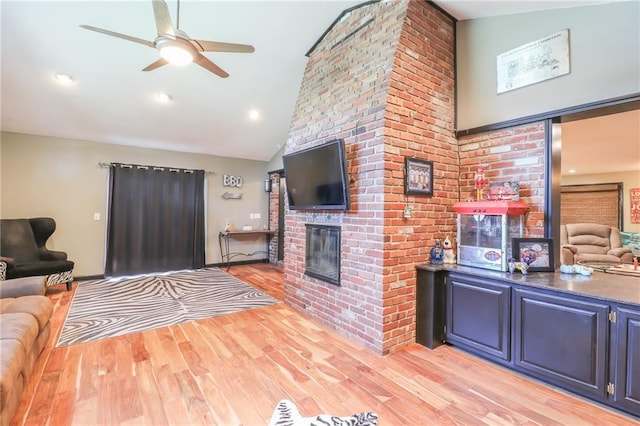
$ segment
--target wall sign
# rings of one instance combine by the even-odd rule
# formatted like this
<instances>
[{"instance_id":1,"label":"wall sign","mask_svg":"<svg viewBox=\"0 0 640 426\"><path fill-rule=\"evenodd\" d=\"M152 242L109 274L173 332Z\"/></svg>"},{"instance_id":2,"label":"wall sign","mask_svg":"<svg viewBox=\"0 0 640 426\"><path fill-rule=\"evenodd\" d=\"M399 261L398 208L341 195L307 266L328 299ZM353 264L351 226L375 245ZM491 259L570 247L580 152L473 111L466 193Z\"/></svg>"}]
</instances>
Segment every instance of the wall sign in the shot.
<instances>
[{"instance_id":1,"label":"wall sign","mask_svg":"<svg viewBox=\"0 0 640 426\"><path fill-rule=\"evenodd\" d=\"M520 46L497 56L497 90L498 94L570 73L569 44L569 29L564 30L535 41Z\"/></svg>"},{"instance_id":2,"label":"wall sign","mask_svg":"<svg viewBox=\"0 0 640 426\"><path fill-rule=\"evenodd\" d=\"M640 224L640 188L631 188L630 191L630 199L631 209L630 214L630 220L632 224Z\"/></svg>"},{"instance_id":3,"label":"wall sign","mask_svg":"<svg viewBox=\"0 0 640 426\"><path fill-rule=\"evenodd\" d=\"M223 174L223 186L230 187L242 187L243 181L242 177L238 176L234 176L225 174L224 176Z\"/></svg>"}]
</instances>

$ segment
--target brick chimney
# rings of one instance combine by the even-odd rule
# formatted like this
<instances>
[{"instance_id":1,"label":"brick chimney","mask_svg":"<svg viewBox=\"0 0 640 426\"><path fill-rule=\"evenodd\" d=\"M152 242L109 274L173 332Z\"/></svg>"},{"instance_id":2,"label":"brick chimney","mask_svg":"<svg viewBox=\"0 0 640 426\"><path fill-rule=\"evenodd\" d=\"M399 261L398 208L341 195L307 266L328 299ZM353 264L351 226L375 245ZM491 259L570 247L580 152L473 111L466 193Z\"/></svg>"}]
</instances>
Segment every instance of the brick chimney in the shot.
<instances>
[{"instance_id":1,"label":"brick chimney","mask_svg":"<svg viewBox=\"0 0 640 426\"><path fill-rule=\"evenodd\" d=\"M459 199L458 183L459 171L458 148L454 133L454 23L427 1L400 0L367 4L349 12L328 32L310 54L293 117L285 153L290 153L338 138L345 139L350 177L351 209L346 212L311 212L287 210L285 222L285 302L316 318L342 334L381 354L385 354L415 341L415 264L426 261L434 239L455 234L455 218L451 205ZM305 275L305 225L310 223L341 227L341 277L339 286ZM404 166L406 156L434 162L433 196L404 195ZM405 207L411 207L411 217L405 218Z\"/></svg>"}]
</instances>

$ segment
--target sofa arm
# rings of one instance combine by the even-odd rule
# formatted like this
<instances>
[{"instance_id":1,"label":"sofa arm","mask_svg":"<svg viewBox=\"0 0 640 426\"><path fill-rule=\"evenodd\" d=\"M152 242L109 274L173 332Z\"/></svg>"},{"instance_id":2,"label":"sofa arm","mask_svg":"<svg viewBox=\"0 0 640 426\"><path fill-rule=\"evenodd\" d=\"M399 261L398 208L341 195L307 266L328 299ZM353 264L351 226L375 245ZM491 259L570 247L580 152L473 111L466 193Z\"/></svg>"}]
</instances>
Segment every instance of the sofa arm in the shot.
<instances>
[{"instance_id":1,"label":"sofa arm","mask_svg":"<svg viewBox=\"0 0 640 426\"><path fill-rule=\"evenodd\" d=\"M577 247L570 245L565 244L561 248L561 264L564 265L572 265L575 263L574 260L574 255L578 252Z\"/></svg>"},{"instance_id":2,"label":"sofa arm","mask_svg":"<svg viewBox=\"0 0 640 426\"><path fill-rule=\"evenodd\" d=\"M40 260L49 261L62 261L67 260L67 253L60 251L49 250L45 248L40 248L38 252Z\"/></svg>"},{"instance_id":3,"label":"sofa arm","mask_svg":"<svg viewBox=\"0 0 640 426\"><path fill-rule=\"evenodd\" d=\"M0 256L0 262L6 263L5 264L7 268L14 267L15 265L15 259L10 257L8 257Z\"/></svg>"},{"instance_id":4,"label":"sofa arm","mask_svg":"<svg viewBox=\"0 0 640 426\"><path fill-rule=\"evenodd\" d=\"M45 276L34 276L28 277L18 278L0 281L0 298L15 298L28 295L44 295L46 290L45 282L46 278Z\"/></svg>"},{"instance_id":5,"label":"sofa arm","mask_svg":"<svg viewBox=\"0 0 640 426\"><path fill-rule=\"evenodd\" d=\"M617 248L609 250L607 254L612 255L619 257L621 257L625 254L628 253L632 253L631 249L630 249L626 247L620 247L618 248Z\"/></svg>"}]
</instances>

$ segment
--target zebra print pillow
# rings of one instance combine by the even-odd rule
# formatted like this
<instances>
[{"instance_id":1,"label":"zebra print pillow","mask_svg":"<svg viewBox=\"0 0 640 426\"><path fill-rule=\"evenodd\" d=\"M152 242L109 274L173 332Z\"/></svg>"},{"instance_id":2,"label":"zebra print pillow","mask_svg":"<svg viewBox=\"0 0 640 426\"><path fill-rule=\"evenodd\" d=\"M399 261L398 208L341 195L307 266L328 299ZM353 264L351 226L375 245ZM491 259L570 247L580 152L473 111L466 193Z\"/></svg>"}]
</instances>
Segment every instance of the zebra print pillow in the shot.
<instances>
[{"instance_id":1,"label":"zebra print pillow","mask_svg":"<svg viewBox=\"0 0 640 426\"><path fill-rule=\"evenodd\" d=\"M351 416L340 417L324 414L311 417L302 417L299 413L294 403L285 399L279 402L274 411L268 426L377 426L378 416L372 412L366 412L355 414Z\"/></svg>"}]
</instances>

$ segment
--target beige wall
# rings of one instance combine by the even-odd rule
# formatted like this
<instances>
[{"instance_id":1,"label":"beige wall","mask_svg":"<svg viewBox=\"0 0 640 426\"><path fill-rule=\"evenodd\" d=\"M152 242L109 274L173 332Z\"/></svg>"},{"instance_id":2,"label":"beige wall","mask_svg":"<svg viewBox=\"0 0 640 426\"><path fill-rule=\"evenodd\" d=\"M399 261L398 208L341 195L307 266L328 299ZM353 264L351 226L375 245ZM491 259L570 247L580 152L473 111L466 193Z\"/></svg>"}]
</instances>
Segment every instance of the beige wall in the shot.
<instances>
[{"instance_id":1,"label":"beige wall","mask_svg":"<svg viewBox=\"0 0 640 426\"><path fill-rule=\"evenodd\" d=\"M640 3L634 0L589 6L573 7L537 12L459 21L457 25L457 129L462 130L622 96L637 94L640 90ZM570 74L500 94L496 93L496 67L497 55L557 32L569 28L570 50Z\"/></svg>"},{"instance_id":2,"label":"beige wall","mask_svg":"<svg viewBox=\"0 0 640 426\"><path fill-rule=\"evenodd\" d=\"M568 175L562 176L562 185L577 185L586 184L613 183L623 182L623 230L627 232L640 232L640 224L632 224L630 220L630 210L631 206L630 195L630 189L635 188L640 188L640 171L630 171L626 172L610 173L583 175Z\"/></svg>"},{"instance_id":3,"label":"beige wall","mask_svg":"<svg viewBox=\"0 0 640 426\"><path fill-rule=\"evenodd\" d=\"M268 222L268 199L264 190L267 168L267 162L254 161L96 143L82 141L2 132L0 144L0 217L7 218L49 216L55 218L58 228L48 242L48 248L66 251L70 259L76 263L74 274L79 277L104 274L108 170L97 164L116 162L200 169L216 173L206 175L206 264L221 262L217 233L224 228L227 218L237 229L247 224L259 229ZM234 242L231 250L247 253L266 249L263 241ZM242 176L244 184L240 190L221 186L223 174ZM222 200L221 195L226 191L243 193L242 200ZM251 257L239 257L234 260L267 258L265 254L258 254ZM261 219L250 219L250 213L261 213ZM94 220L94 213L100 213L100 220Z\"/></svg>"},{"instance_id":4,"label":"beige wall","mask_svg":"<svg viewBox=\"0 0 640 426\"><path fill-rule=\"evenodd\" d=\"M269 172L283 169L283 163L282 156L283 156L285 152L286 144L284 144L273 157L272 157L267 166L267 171L270 171Z\"/></svg>"}]
</instances>

